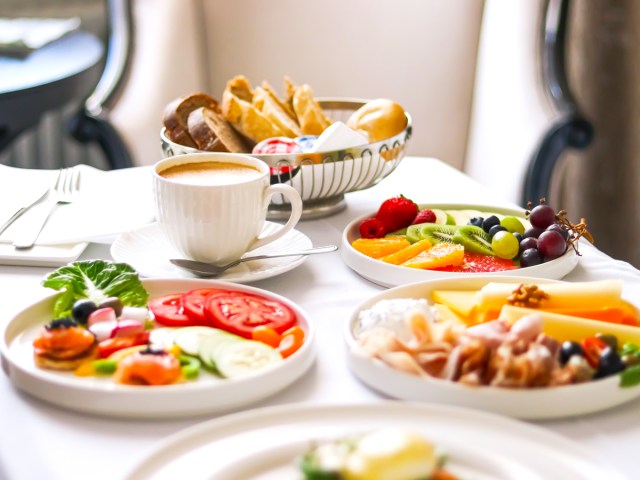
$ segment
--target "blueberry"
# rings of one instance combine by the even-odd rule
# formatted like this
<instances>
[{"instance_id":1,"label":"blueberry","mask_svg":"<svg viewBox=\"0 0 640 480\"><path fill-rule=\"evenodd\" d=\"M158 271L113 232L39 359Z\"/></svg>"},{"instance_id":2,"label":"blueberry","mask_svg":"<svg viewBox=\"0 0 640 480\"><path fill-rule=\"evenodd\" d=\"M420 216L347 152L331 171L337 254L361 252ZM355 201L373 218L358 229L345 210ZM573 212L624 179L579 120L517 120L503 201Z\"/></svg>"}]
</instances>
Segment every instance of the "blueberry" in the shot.
<instances>
[{"instance_id":1,"label":"blueberry","mask_svg":"<svg viewBox=\"0 0 640 480\"><path fill-rule=\"evenodd\" d=\"M499 225L495 225L490 228L488 233L491 238L493 238L495 234L499 232L500 231L507 231L507 230L504 226L497 224Z\"/></svg>"},{"instance_id":2,"label":"blueberry","mask_svg":"<svg viewBox=\"0 0 640 480\"><path fill-rule=\"evenodd\" d=\"M489 233L489 230L495 225L499 225L500 221L498 217L494 215L493 215L483 220L482 227L485 232Z\"/></svg>"},{"instance_id":3,"label":"blueberry","mask_svg":"<svg viewBox=\"0 0 640 480\"><path fill-rule=\"evenodd\" d=\"M519 233L518 232L514 232L513 235L515 236L519 243L523 240L523 236Z\"/></svg>"},{"instance_id":4,"label":"blueberry","mask_svg":"<svg viewBox=\"0 0 640 480\"><path fill-rule=\"evenodd\" d=\"M564 341L561 345L560 350L560 354L559 358L561 365L565 365L573 355L583 356L583 351L581 346L579 343L572 341Z\"/></svg>"},{"instance_id":5,"label":"blueberry","mask_svg":"<svg viewBox=\"0 0 640 480\"><path fill-rule=\"evenodd\" d=\"M474 217L469 220L468 225L472 225L477 227L482 228L483 222L484 221L483 217Z\"/></svg>"},{"instance_id":6,"label":"blueberry","mask_svg":"<svg viewBox=\"0 0 640 480\"><path fill-rule=\"evenodd\" d=\"M520 266L524 268L541 264L543 260L542 256L537 248L530 248L523 251L520 256Z\"/></svg>"}]
</instances>

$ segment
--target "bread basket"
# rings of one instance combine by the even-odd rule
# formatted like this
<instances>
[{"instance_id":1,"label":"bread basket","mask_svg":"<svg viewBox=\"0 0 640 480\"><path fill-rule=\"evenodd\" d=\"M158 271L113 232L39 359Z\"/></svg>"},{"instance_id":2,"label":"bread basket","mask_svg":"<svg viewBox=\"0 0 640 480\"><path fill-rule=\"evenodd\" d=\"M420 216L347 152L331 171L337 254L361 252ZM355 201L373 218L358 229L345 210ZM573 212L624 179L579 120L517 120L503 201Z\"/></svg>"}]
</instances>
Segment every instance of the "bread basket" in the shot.
<instances>
[{"instance_id":1,"label":"bread basket","mask_svg":"<svg viewBox=\"0 0 640 480\"><path fill-rule=\"evenodd\" d=\"M412 123L410 115L406 111L407 123L405 129L394 136L381 141L347 149L314 153L254 155L272 167L271 183L286 183L294 187L301 195L303 202L303 219L319 218L337 213L346 207L345 194L365 189L378 183L396 168L404 156L407 143L412 134ZM354 99L319 99L320 104L324 110L333 120L346 122L351 114L365 104L368 100ZM277 195L273 197L268 210L268 217L271 221L289 218L290 205L282 196ZM168 139L163 128L161 135L163 153L165 157L202 151L175 143Z\"/></svg>"}]
</instances>

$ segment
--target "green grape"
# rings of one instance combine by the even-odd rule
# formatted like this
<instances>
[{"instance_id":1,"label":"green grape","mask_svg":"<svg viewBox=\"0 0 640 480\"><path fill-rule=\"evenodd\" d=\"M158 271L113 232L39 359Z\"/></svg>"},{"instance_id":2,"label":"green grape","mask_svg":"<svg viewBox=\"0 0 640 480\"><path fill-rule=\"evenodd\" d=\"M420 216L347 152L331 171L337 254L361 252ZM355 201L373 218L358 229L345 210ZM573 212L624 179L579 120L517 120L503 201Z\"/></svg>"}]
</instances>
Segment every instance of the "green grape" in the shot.
<instances>
[{"instance_id":1,"label":"green grape","mask_svg":"<svg viewBox=\"0 0 640 480\"><path fill-rule=\"evenodd\" d=\"M517 218L513 216L506 216L500 221L500 225L506 228L508 232L515 233L524 234L525 229L523 223Z\"/></svg>"},{"instance_id":2,"label":"green grape","mask_svg":"<svg viewBox=\"0 0 640 480\"><path fill-rule=\"evenodd\" d=\"M519 243L516 237L511 232L505 231L500 231L495 234L490 245L497 256L504 259L512 259L518 255L519 249Z\"/></svg>"}]
</instances>

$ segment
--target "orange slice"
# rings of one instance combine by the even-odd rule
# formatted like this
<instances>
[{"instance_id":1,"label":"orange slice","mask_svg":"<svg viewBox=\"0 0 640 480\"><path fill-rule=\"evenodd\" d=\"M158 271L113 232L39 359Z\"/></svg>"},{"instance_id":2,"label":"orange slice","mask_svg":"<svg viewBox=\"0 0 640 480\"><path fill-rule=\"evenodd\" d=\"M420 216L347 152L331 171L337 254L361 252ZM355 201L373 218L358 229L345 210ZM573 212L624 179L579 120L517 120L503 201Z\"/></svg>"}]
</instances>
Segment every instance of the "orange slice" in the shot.
<instances>
[{"instance_id":1,"label":"orange slice","mask_svg":"<svg viewBox=\"0 0 640 480\"><path fill-rule=\"evenodd\" d=\"M382 261L396 265L399 265L413 258L422 252L432 247L432 244L429 239L423 239L404 248L392 254L380 258Z\"/></svg>"},{"instance_id":2,"label":"orange slice","mask_svg":"<svg viewBox=\"0 0 640 480\"><path fill-rule=\"evenodd\" d=\"M415 257L403 263L402 265L411 268L429 269L453 265L460 265L464 259L464 247L461 245L442 242L435 245L429 249L422 252Z\"/></svg>"},{"instance_id":3,"label":"orange slice","mask_svg":"<svg viewBox=\"0 0 640 480\"><path fill-rule=\"evenodd\" d=\"M409 241L402 237L391 237L387 238L379 238L369 239L361 238L352 242L352 247L361 253L370 257L377 259L381 258L399 251L410 245Z\"/></svg>"}]
</instances>

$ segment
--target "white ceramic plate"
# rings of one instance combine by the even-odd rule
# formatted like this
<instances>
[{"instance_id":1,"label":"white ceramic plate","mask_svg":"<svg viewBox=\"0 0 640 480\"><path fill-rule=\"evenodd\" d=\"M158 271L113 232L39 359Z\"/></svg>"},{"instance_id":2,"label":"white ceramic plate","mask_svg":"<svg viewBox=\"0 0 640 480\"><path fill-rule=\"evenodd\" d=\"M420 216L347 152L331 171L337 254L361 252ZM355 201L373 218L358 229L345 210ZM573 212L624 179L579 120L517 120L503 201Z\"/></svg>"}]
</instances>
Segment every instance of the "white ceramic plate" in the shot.
<instances>
[{"instance_id":1,"label":"white ceramic plate","mask_svg":"<svg viewBox=\"0 0 640 480\"><path fill-rule=\"evenodd\" d=\"M111 255L117 261L131 264L143 277L168 278L196 278L196 276L170 263L170 258L182 258L181 254L174 250L162 234L159 224L155 223L121 234L111 246ZM246 262L230 269L217 278L221 280L243 283L258 281L284 273L300 265L307 259L305 255L295 257L286 257ZM246 255L272 254L283 253L310 248L314 245L306 235L294 229L279 239L263 247L250 251ZM279 224L267 221L261 234L268 234L280 228Z\"/></svg>"},{"instance_id":2,"label":"white ceramic plate","mask_svg":"<svg viewBox=\"0 0 640 480\"><path fill-rule=\"evenodd\" d=\"M362 221L375 215L374 211L356 219L347 225L343 233L341 250L343 259L348 266L365 278L381 286L390 287L432 279L440 279L454 277L467 277L491 275L492 276L519 275L539 278L560 279L573 270L577 265L578 257L573 250L569 249L561 258L535 266L502 272L480 273L457 273L409 268L390 264L369 257L355 250L351 245L353 241L360 237L359 226ZM429 204L425 208L450 209L470 209L507 215L522 217L522 211L518 210L489 206L462 204Z\"/></svg>"},{"instance_id":3,"label":"white ceramic plate","mask_svg":"<svg viewBox=\"0 0 640 480\"><path fill-rule=\"evenodd\" d=\"M374 296L358 306L350 318L345 331L349 366L358 378L371 388L394 398L406 400L433 402L474 408L519 418L536 419L546 419L575 416L607 409L640 397L640 386L619 388L619 375L599 380L575 385L533 389L512 389L483 386L473 387L458 383L432 378L423 378L396 370L378 360L364 355L356 349L355 330L359 313L381 300L395 298L425 298L430 301L433 289L463 289L476 290L489 282L515 282L530 283L532 279L524 277L481 277L434 280L393 288ZM552 280L539 279L538 283L546 283Z\"/></svg>"},{"instance_id":4,"label":"white ceramic plate","mask_svg":"<svg viewBox=\"0 0 640 480\"><path fill-rule=\"evenodd\" d=\"M306 332L306 341L297 352L275 367L259 372L252 376L229 380L216 377L203 372L198 380L173 385L153 387L118 385L108 378L74 376L72 372L58 372L37 368L33 360L33 340L42 326L51 320L54 300L58 292L28 307L10 320L3 332L0 341L3 368L15 386L36 397L53 404L73 410L107 416L141 418L156 418L183 417L236 410L282 390L302 375L312 364L315 352L314 343L314 331L306 313L299 307L285 298L263 290L221 281L188 279L177 280L156 279L142 281L151 298L172 293L184 292L198 288L222 288L253 293L277 299L292 308L298 318L298 323Z\"/></svg>"},{"instance_id":5,"label":"white ceramic plate","mask_svg":"<svg viewBox=\"0 0 640 480\"><path fill-rule=\"evenodd\" d=\"M593 480L620 480L621 476L598 461L598 457L580 446L544 429L495 415L454 407L394 402L384 402L379 404L322 406L290 405L259 409L209 421L182 431L161 442L126 478L130 480L173 480L177 478L241 480L297 480L301 478L295 467L296 457L305 452L313 441L329 440L356 433L364 433L387 427L406 428L423 435L446 452L448 458L447 469L462 479L489 480L503 479L522 480L570 479Z\"/></svg>"}]
</instances>

